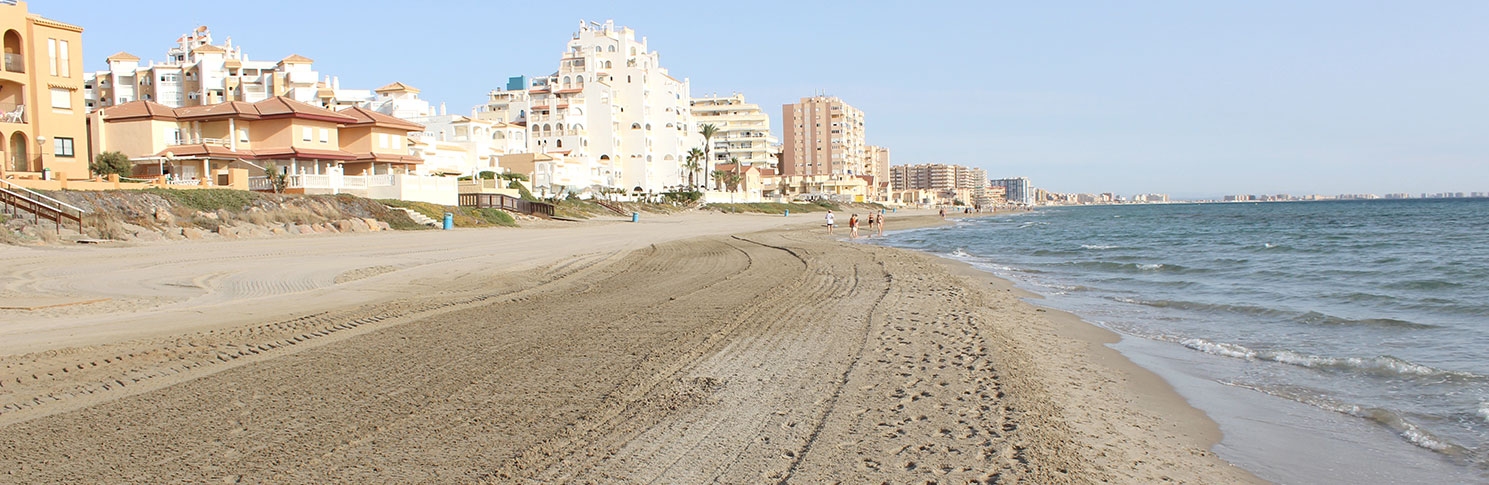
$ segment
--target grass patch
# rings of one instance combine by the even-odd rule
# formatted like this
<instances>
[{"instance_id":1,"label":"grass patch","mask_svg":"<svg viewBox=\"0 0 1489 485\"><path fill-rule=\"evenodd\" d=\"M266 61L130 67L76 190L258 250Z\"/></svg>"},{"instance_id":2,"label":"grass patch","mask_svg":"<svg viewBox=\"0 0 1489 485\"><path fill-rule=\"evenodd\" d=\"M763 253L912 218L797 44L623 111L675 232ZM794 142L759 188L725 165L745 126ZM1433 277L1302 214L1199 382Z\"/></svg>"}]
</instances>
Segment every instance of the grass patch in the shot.
<instances>
[{"instance_id":1,"label":"grass patch","mask_svg":"<svg viewBox=\"0 0 1489 485\"><path fill-rule=\"evenodd\" d=\"M451 213L454 225L458 227L490 227L494 226L511 227L518 227L516 220L509 214L499 209L485 208L481 209L439 205L431 203L388 199L381 199L380 202L389 206L405 208L412 210L437 221L442 221L445 213Z\"/></svg>"},{"instance_id":2,"label":"grass patch","mask_svg":"<svg viewBox=\"0 0 1489 485\"><path fill-rule=\"evenodd\" d=\"M211 212L219 210L240 211L244 210L258 201L263 200L265 196L256 192L227 189L202 189L182 190L151 188L142 191L160 196L169 200L175 204L206 212Z\"/></svg>"}]
</instances>

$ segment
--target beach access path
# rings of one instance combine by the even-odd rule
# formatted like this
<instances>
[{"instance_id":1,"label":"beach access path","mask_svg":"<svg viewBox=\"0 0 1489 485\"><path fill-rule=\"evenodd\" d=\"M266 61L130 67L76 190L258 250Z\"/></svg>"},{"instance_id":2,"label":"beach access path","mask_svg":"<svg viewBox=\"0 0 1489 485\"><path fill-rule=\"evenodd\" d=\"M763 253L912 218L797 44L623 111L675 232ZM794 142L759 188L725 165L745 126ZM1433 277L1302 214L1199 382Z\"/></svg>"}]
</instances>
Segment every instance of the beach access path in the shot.
<instances>
[{"instance_id":1,"label":"beach access path","mask_svg":"<svg viewBox=\"0 0 1489 485\"><path fill-rule=\"evenodd\" d=\"M1104 337L1020 301L1016 291L920 253L840 241L816 229L820 218L691 213L627 223L594 223L571 228L359 234L289 239L166 244L128 248L0 250L5 295L107 301L7 313L0 334L0 482L325 481L765 482L890 481L1083 483L1242 482L1255 480L1206 451L1215 427L1161 384L1099 344ZM906 226L937 221L900 218Z\"/></svg>"}]
</instances>

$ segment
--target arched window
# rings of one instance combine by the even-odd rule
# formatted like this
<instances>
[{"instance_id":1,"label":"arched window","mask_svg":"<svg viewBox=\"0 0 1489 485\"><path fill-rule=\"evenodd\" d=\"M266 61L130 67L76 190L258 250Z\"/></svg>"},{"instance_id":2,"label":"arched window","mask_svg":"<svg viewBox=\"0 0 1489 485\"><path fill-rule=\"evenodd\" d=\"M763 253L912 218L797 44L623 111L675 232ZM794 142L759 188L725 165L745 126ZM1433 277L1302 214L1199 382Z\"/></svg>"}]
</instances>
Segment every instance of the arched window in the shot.
<instances>
[{"instance_id":1,"label":"arched window","mask_svg":"<svg viewBox=\"0 0 1489 485\"><path fill-rule=\"evenodd\" d=\"M569 76L565 76L563 79L563 83L566 87L572 84L572 80Z\"/></svg>"},{"instance_id":2,"label":"arched window","mask_svg":"<svg viewBox=\"0 0 1489 485\"><path fill-rule=\"evenodd\" d=\"M635 47L633 46L632 45L629 52L631 56L637 55L636 54L637 52Z\"/></svg>"},{"instance_id":3,"label":"arched window","mask_svg":"<svg viewBox=\"0 0 1489 485\"><path fill-rule=\"evenodd\" d=\"M652 128L650 124L649 123L645 125L645 129L647 130L651 130Z\"/></svg>"},{"instance_id":4,"label":"arched window","mask_svg":"<svg viewBox=\"0 0 1489 485\"><path fill-rule=\"evenodd\" d=\"M609 52L616 52L616 46L612 45L610 45L608 49Z\"/></svg>"},{"instance_id":5,"label":"arched window","mask_svg":"<svg viewBox=\"0 0 1489 485\"><path fill-rule=\"evenodd\" d=\"M562 132L563 128L563 124L562 123L558 123L554 126L556 130Z\"/></svg>"},{"instance_id":6,"label":"arched window","mask_svg":"<svg viewBox=\"0 0 1489 485\"><path fill-rule=\"evenodd\" d=\"M502 130L497 130L493 132L492 137L493 140L498 140L505 139L505 134Z\"/></svg>"},{"instance_id":7,"label":"arched window","mask_svg":"<svg viewBox=\"0 0 1489 485\"><path fill-rule=\"evenodd\" d=\"M607 61L604 62L604 67L607 68L607 69L612 67L612 62L607 60Z\"/></svg>"},{"instance_id":8,"label":"arched window","mask_svg":"<svg viewBox=\"0 0 1489 485\"><path fill-rule=\"evenodd\" d=\"M562 139L560 139L556 141L556 147L558 148L563 148Z\"/></svg>"},{"instance_id":9,"label":"arched window","mask_svg":"<svg viewBox=\"0 0 1489 485\"><path fill-rule=\"evenodd\" d=\"M594 52L596 53L600 53L604 51L603 50L601 46L595 46L594 48Z\"/></svg>"},{"instance_id":10,"label":"arched window","mask_svg":"<svg viewBox=\"0 0 1489 485\"><path fill-rule=\"evenodd\" d=\"M584 82L584 79L582 75L575 77L575 84L579 86L582 86Z\"/></svg>"},{"instance_id":11,"label":"arched window","mask_svg":"<svg viewBox=\"0 0 1489 485\"><path fill-rule=\"evenodd\" d=\"M583 130L584 128L585 127L581 124L576 124L578 123L571 125L571 129L578 130Z\"/></svg>"},{"instance_id":12,"label":"arched window","mask_svg":"<svg viewBox=\"0 0 1489 485\"><path fill-rule=\"evenodd\" d=\"M540 131L541 128L540 125L538 125L534 124L532 127L532 131L536 132Z\"/></svg>"},{"instance_id":13,"label":"arched window","mask_svg":"<svg viewBox=\"0 0 1489 485\"><path fill-rule=\"evenodd\" d=\"M640 129L641 127L642 126L638 123L633 123L631 126L632 129Z\"/></svg>"}]
</instances>

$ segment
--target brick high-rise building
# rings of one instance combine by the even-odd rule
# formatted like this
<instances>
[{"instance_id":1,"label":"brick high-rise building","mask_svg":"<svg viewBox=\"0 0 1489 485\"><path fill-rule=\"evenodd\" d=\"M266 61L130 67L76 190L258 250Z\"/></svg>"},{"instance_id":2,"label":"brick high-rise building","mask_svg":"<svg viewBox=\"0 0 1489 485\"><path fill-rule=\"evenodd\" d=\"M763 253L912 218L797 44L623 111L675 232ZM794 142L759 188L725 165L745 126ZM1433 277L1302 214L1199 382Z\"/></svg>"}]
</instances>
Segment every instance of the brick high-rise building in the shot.
<instances>
[{"instance_id":1,"label":"brick high-rise building","mask_svg":"<svg viewBox=\"0 0 1489 485\"><path fill-rule=\"evenodd\" d=\"M865 141L864 113L836 97L816 96L801 99L799 103L783 105L783 129L784 137L780 171L783 176L844 175L871 175L873 161Z\"/></svg>"}]
</instances>

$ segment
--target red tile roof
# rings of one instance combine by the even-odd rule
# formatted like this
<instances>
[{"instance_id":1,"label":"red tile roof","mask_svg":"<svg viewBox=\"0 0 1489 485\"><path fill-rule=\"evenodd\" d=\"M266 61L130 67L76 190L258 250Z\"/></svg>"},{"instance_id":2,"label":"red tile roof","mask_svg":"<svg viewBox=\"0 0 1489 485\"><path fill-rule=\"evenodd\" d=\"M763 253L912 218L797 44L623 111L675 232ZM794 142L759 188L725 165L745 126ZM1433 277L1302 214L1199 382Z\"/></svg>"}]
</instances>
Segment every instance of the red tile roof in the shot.
<instances>
[{"instance_id":1,"label":"red tile roof","mask_svg":"<svg viewBox=\"0 0 1489 485\"><path fill-rule=\"evenodd\" d=\"M101 115L105 121L123 121L143 119L151 119L171 121L176 120L176 113L172 108L152 101L134 101L102 109Z\"/></svg>"},{"instance_id":2,"label":"red tile roof","mask_svg":"<svg viewBox=\"0 0 1489 485\"><path fill-rule=\"evenodd\" d=\"M280 96L276 96L252 104L263 118L279 118L288 117L309 119L339 123L355 123L357 119L316 106Z\"/></svg>"},{"instance_id":3,"label":"red tile roof","mask_svg":"<svg viewBox=\"0 0 1489 485\"><path fill-rule=\"evenodd\" d=\"M348 126L363 126L367 125L411 131L422 131L424 126L389 115L359 107L352 107L340 110L336 113L356 119L355 122L348 123Z\"/></svg>"}]
</instances>

